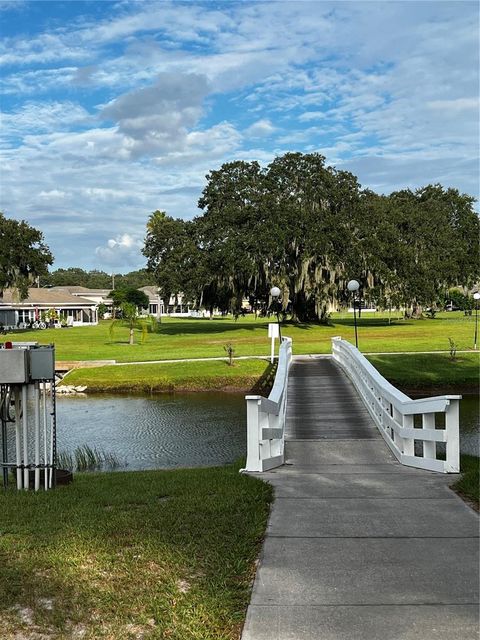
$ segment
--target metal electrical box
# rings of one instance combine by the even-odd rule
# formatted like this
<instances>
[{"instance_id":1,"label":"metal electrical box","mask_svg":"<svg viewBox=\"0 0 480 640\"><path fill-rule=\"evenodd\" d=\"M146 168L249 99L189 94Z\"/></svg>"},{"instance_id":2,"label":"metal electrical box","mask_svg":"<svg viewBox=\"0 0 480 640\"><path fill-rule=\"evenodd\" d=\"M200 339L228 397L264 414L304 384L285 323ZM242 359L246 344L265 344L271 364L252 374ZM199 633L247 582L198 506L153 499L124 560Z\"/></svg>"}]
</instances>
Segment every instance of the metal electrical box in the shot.
<instances>
[{"instance_id":1,"label":"metal electrical box","mask_svg":"<svg viewBox=\"0 0 480 640\"><path fill-rule=\"evenodd\" d=\"M28 359L29 351L22 349L0 349L0 384L22 384L28 382L29 378L29 371L28 367L29 357Z\"/></svg>"},{"instance_id":2,"label":"metal electrical box","mask_svg":"<svg viewBox=\"0 0 480 640\"><path fill-rule=\"evenodd\" d=\"M50 346L42 346L33 348L28 351L30 359L30 380L52 380L55 375L55 368L54 347Z\"/></svg>"}]
</instances>

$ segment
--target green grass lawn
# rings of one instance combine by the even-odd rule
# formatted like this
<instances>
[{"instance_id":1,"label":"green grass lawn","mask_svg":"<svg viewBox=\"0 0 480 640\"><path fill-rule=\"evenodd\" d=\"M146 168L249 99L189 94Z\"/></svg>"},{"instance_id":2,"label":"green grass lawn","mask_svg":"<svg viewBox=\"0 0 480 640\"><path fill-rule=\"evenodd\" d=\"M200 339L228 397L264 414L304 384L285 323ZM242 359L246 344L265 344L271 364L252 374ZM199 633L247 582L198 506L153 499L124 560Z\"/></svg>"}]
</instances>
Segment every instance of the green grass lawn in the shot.
<instances>
[{"instance_id":1,"label":"green grass lawn","mask_svg":"<svg viewBox=\"0 0 480 640\"><path fill-rule=\"evenodd\" d=\"M271 487L256 479L238 474L238 465L218 468L76 475L73 485L46 493L0 492L0 627L2 640L25 638L81 638L86 640L155 638L213 640L238 639L249 598L255 562L264 533L272 495Z\"/></svg>"},{"instance_id":2,"label":"green grass lawn","mask_svg":"<svg viewBox=\"0 0 480 640\"><path fill-rule=\"evenodd\" d=\"M479 380L479 371L480 353L462 353L457 355L455 360L451 360L449 354L417 354L371 355L367 357L386 379L396 386L413 390L417 388L425 390L429 388L437 389L444 388L446 394L449 388L456 388L474 392L478 390Z\"/></svg>"},{"instance_id":3,"label":"green grass lawn","mask_svg":"<svg viewBox=\"0 0 480 640\"><path fill-rule=\"evenodd\" d=\"M472 503L479 510L480 475L480 460L478 457L469 455L461 455L461 470L462 474L459 480L454 483L452 487L461 497Z\"/></svg>"},{"instance_id":4,"label":"green grass lawn","mask_svg":"<svg viewBox=\"0 0 480 640\"><path fill-rule=\"evenodd\" d=\"M84 360L107 359L123 362L146 361L195 357L224 356L224 345L231 343L235 350L235 355L265 355L269 353L269 340L267 336L268 320L248 316L235 322L232 318L196 319L164 318L157 333L148 334L146 341L141 344L141 332L137 329L135 337L136 345L128 345L128 328L119 324L115 329L112 341L109 334L110 321L103 321L98 326L16 332L3 338L14 340L36 340L42 343L55 343L57 360ZM439 314L436 319L406 320L394 320L389 326L387 316L380 314L364 314L359 323L359 346L363 352L383 352L449 350L448 338L454 338L459 350L473 348L474 317L466 317L460 312ZM285 324L282 329L283 334L293 338L294 354L319 353L329 353L331 349L331 337L338 335L353 342L354 336L353 320L351 315L333 314L331 327L312 324Z\"/></svg>"},{"instance_id":5,"label":"green grass lawn","mask_svg":"<svg viewBox=\"0 0 480 640\"><path fill-rule=\"evenodd\" d=\"M268 361L255 359L256 360L237 360L233 367L224 361L197 361L191 362L97 367L73 370L64 380L65 385L86 385L89 391L142 392L201 391L213 390L255 392L268 395L268 387L273 378L273 369Z\"/></svg>"},{"instance_id":6,"label":"green grass lawn","mask_svg":"<svg viewBox=\"0 0 480 640\"><path fill-rule=\"evenodd\" d=\"M86 385L89 391L146 392L224 390L261 393L268 396L269 384L273 378L273 372L268 361L262 360L236 360L234 366L230 366L224 361L200 361L180 363L168 363L97 367L73 370L64 380L65 385ZM461 390L473 392L478 388L479 354L458 354L456 361L451 361L448 354L404 354L368 356L373 365L393 384L402 388L416 390L443 389L442 393L447 393L449 389L457 388Z\"/></svg>"}]
</instances>

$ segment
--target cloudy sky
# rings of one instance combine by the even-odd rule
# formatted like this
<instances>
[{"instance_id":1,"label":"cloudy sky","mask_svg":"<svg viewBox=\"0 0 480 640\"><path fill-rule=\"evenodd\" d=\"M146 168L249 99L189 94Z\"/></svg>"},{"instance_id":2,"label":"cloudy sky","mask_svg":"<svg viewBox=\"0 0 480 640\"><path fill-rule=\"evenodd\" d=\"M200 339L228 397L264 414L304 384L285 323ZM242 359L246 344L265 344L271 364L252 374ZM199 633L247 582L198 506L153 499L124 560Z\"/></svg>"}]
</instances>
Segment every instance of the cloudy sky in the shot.
<instances>
[{"instance_id":1,"label":"cloudy sky","mask_svg":"<svg viewBox=\"0 0 480 640\"><path fill-rule=\"evenodd\" d=\"M159 208L174 216L190 218L199 213L197 203L208 171L234 159L257 160L263 165L287 151L322 152L329 164L355 172L362 184L382 193L436 182L478 195L478 2L459 1L349 2L257 1L253 2L47 1L0 0L2 121L0 210L10 217L24 219L42 230L55 256L55 268L72 266L127 271L144 265L140 250L149 213Z\"/></svg>"}]
</instances>

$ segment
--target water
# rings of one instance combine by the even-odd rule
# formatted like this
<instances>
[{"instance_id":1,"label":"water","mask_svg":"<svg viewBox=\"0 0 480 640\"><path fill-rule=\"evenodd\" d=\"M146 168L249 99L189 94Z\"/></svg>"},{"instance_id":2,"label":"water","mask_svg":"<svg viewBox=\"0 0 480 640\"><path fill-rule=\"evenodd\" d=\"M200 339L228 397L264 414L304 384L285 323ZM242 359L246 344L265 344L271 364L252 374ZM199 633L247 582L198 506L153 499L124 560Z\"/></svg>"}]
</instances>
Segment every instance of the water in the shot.
<instances>
[{"instance_id":1,"label":"water","mask_svg":"<svg viewBox=\"0 0 480 640\"><path fill-rule=\"evenodd\" d=\"M85 444L115 455L121 463L120 469L130 470L164 468L220 465L228 463L246 454L246 405L243 394L205 393L146 396L131 395L63 396L57 397L57 428L58 450L71 452L77 447ZM460 404L461 452L479 456L479 400L477 396L465 396ZM14 460L14 430L9 428L9 459Z\"/></svg>"},{"instance_id":2,"label":"water","mask_svg":"<svg viewBox=\"0 0 480 640\"><path fill-rule=\"evenodd\" d=\"M58 449L71 451L81 445L86 444L116 455L120 461L128 462L128 469L143 469L215 465L228 463L246 454L246 405L243 394L197 393L153 396L132 396L124 395L73 397L59 397L57 403ZM461 452L479 456L479 400L477 396L465 396L460 404L460 432Z\"/></svg>"},{"instance_id":3,"label":"water","mask_svg":"<svg viewBox=\"0 0 480 640\"><path fill-rule=\"evenodd\" d=\"M459 415L460 431L460 453L480 456L480 442L479 435L480 429L479 398L475 395L463 395L460 405ZM435 418L436 428L441 429L445 428L445 414L441 413L436 413ZM421 428L422 424L422 415L416 415L414 419L415 427ZM444 443L437 443L437 453L445 453L445 447ZM416 455L421 455L421 447L416 448ZM413 395L411 397L415 399L425 397L425 395L421 396Z\"/></svg>"},{"instance_id":4,"label":"water","mask_svg":"<svg viewBox=\"0 0 480 640\"><path fill-rule=\"evenodd\" d=\"M480 436L479 438L480 425L479 397L476 395L465 395L460 403L460 447L461 453L480 456Z\"/></svg>"},{"instance_id":5,"label":"water","mask_svg":"<svg viewBox=\"0 0 480 640\"><path fill-rule=\"evenodd\" d=\"M117 395L78 397L57 397L57 430L58 450L73 451L76 447L86 444L116 455L121 463L120 469L146 469L219 465L229 463L246 454L246 403L243 395L222 393L197 393L151 396Z\"/></svg>"}]
</instances>

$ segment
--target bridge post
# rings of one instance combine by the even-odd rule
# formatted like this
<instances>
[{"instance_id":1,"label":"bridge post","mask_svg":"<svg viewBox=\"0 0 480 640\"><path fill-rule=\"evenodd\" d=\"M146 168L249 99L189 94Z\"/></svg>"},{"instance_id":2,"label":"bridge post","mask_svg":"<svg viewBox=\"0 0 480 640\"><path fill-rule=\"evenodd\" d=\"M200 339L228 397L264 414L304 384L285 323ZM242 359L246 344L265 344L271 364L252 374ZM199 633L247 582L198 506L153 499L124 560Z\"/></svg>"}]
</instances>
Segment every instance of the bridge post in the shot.
<instances>
[{"instance_id":1,"label":"bridge post","mask_svg":"<svg viewBox=\"0 0 480 640\"><path fill-rule=\"evenodd\" d=\"M259 472L263 471L260 456L260 414L261 396L246 396L247 408L247 452L246 471Z\"/></svg>"},{"instance_id":2,"label":"bridge post","mask_svg":"<svg viewBox=\"0 0 480 640\"><path fill-rule=\"evenodd\" d=\"M460 471L459 428L459 399L452 399L449 400L449 404L446 408L445 415L445 428L447 433L446 454L446 460L445 464L447 473L448 472L458 473Z\"/></svg>"},{"instance_id":3,"label":"bridge post","mask_svg":"<svg viewBox=\"0 0 480 640\"><path fill-rule=\"evenodd\" d=\"M407 456L411 456L411 457L415 456L414 439L410 438L403 438L403 454ZM402 427L412 429L414 428L414 415L403 415Z\"/></svg>"},{"instance_id":4,"label":"bridge post","mask_svg":"<svg viewBox=\"0 0 480 640\"><path fill-rule=\"evenodd\" d=\"M436 459L436 441L423 441L423 457L430 459ZM426 413L422 415L422 429L435 429L435 413Z\"/></svg>"}]
</instances>

